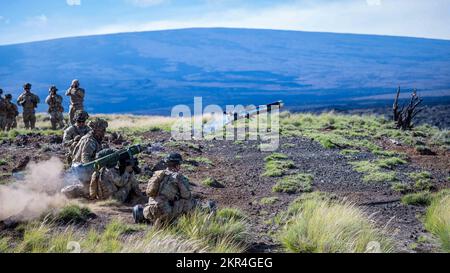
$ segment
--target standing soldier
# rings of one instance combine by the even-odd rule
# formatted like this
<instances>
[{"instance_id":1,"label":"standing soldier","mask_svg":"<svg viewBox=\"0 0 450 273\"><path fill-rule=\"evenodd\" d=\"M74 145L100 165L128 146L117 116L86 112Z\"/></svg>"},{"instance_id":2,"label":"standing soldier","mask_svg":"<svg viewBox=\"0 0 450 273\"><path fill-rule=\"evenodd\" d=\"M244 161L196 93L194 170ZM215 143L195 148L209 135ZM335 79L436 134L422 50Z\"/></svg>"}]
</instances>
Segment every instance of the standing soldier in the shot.
<instances>
[{"instance_id":1,"label":"standing soldier","mask_svg":"<svg viewBox=\"0 0 450 273\"><path fill-rule=\"evenodd\" d=\"M57 90L56 86L51 86L49 90L49 94L46 99L46 102L49 106L48 113L49 113L51 118L50 118L53 130L56 130L58 125L59 125L60 129L64 128L64 119L63 115L64 109L62 105L63 97L57 94L58 88Z\"/></svg>"},{"instance_id":2,"label":"standing soldier","mask_svg":"<svg viewBox=\"0 0 450 273\"><path fill-rule=\"evenodd\" d=\"M24 92L19 96L17 101L18 105L22 106L23 108L23 119L25 126L26 130L31 128L33 130L35 128L36 118L35 113L35 109L40 102L40 101L39 97L31 92L31 87L33 86L29 83L24 84Z\"/></svg>"},{"instance_id":3,"label":"standing soldier","mask_svg":"<svg viewBox=\"0 0 450 273\"><path fill-rule=\"evenodd\" d=\"M11 94L7 94L5 97L6 112L5 127L6 131L8 131L14 128L14 124L16 124L16 118L19 114L17 105L13 103L12 102L12 96Z\"/></svg>"},{"instance_id":4,"label":"standing soldier","mask_svg":"<svg viewBox=\"0 0 450 273\"><path fill-rule=\"evenodd\" d=\"M0 131L4 131L6 126L6 103L4 98L3 97L3 91L4 90L0 89Z\"/></svg>"},{"instance_id":5,"label":"standing soldier","mask_svg":"<svg viewBox=\"0 0 450 273\"><path fill-rule=\"evenodd\" d=\"M80 86L79 81L75 79L75 80L72 81L71 87L67 90L66 95L70 97L70 108L69 112L70 122L72 125L75 124L74 116L75 116L76 111L80 110L83 111L84 109L84 104L85 90L79 87Z\"/></svg>"}]
</instances>

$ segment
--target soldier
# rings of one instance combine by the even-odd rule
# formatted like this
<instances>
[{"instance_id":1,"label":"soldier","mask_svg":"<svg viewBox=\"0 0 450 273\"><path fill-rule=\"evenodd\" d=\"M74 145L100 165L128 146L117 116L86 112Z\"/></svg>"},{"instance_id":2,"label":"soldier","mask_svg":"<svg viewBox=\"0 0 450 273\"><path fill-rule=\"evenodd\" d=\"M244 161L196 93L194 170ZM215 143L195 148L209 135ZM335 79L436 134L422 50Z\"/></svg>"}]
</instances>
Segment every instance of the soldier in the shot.
<instances>
[{"instance_id":1,"label":"soldier","mask_svg":"<svg viewBox=\"0 0 450 273\"><path fill-rule=\"evenodd\" d=\"M5 97L6 114L5 123L5 128L7 132L13 128L14 128L14 124L16 123L16 118L19 114L18 108L17 105L11 102L12 100L12 96L11 94L7 94Z\"/></svg>"},{"instance_id":2,"label":"soldier","mask_svg":"<svg viewBox=\"0 0 450 273\"><path fill-rule=\"evenodd\" d=\"M89 192L91 199L104 200L111 198L123 203L132 195L139 197L142 196L139 186L134 174L139 174L141 170L137 167L138 163L136 159L133 158L129 160L123 160L119 162L119 168L116 168L116 162L112 162L99 170L94 172L91 179ZM115 151L111 149L106 149L99 152L96 158L99 159L114 153Z\"/></svg>"},{"instance_id":3,"label":"soldier","mask_svg":"<svg viewBox=\"0 0 450 273\"><path fill-rule=\"evenodd\" d=\"M5 100L3 97L3 91L4 90L0 89L0 131L4 131L6 126L6 107Z\"/></svg>"},{"instance_id":4,"label":"soldier","mask_svg":"<svg viewBox=\"0 0 450 273\"><path fill-rule=\"evenodd\" d=\"M72 125L75 123L75 119L74 119L76 111L83 111L84 109L84 104L85 90L79 87L80 86L79 81L75 79L75 80L72 81L71 87L67 90L66 95L70 97L70 108L69 112L70 122Z\"/></svg>"},{"instance_id":5,"label":"soldier","mask_svg":"<svg viewBox=\"0 0 450 273\"><path fill-rule=\"evenodd\" d=\"M157 171L149 181L147 191L147 195L150 197L148 203L145 208L139 205L133 208L133 217L136 223L142 222L146 220L157 225L171 222L184 213L188 212L193 208L195 203L189 187L189 182L186 177L179 173L182 160L181 155L175 153L168 156L166 160L167 162L167 169L161 171Z\"/></svg>"},{"instance_id":6,"label":"soldier","mask_svg":"<svg viewBox=\"0 0 450 273\"><path fill-rule=\"evenodd\" d=\"M36 119L35 113L35 109L40 102L40 101L39 97L31 92L31 87L33 86L29 83L24 84L24 92L19 96L17 101L18 105L22 106L23 108L23 119L25 126L26 129L32 129L32 131L35 127Z\"/></svg>"},{"instance_id":7,"label":"soldier","mask_svg":"<svg viewBox=\"0 0 450 273\"><path fill-rule=\"evenodd\" d=\"M66 156L69 166L72 162L71 156L76 145L81 138L89 132L91 131L90 127L85 124L90 115L85 111L77 111L75 115L75 119L76 123L67 128L64 132L63 138L63 142L64 146L68 148L68 152Z\"/></svg>"},{"instance_id":8,"label":"soldier","mask_svg":"<svg viewBox=\"0 0 450 273\"><path fill-rule=\"evenodd\" d=\"M48 113L49 113L51 118L50 118L53 130L56 130L58 125L60 129L64 128L64 119L63 115L64 109L62 105L63 97L57 94L58 90L56 86L51 86L49 90L49 94L46 99L46 102L49 106Z\"/></svg>"},{"instance_id":9,"label":"soldier","mask_svg":"<svg viewBox=\"0 0 450 273\"><path fill-rule=\"evenodd\" d=\"M91 129L91 131L82 137L76 145L71 156L72 158L72 165L76 164L80 164L87 163L94 161L97 153L102 149L101 143L104 137L108 123L103 119L97 118L94 120L89 122L89 126ZM70 198L75 198L82 197L89 198L89 190L90 180L93 172L80 174L78 178L80 183L66 187L61 191Z\"/></svg>"}]
</instances>

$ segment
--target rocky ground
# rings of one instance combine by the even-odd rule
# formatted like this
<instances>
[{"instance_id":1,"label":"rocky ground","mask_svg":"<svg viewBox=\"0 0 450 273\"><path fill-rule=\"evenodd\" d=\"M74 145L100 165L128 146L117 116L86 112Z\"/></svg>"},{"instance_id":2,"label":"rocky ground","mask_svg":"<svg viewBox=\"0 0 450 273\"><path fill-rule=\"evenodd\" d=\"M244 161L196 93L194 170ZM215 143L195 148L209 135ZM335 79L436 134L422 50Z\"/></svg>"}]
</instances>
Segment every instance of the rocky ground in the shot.
<instances>
[{"instance_id":1,"label":"rocky ground","mask_svg":"<svg viewBox=\"0 0 450 273\"><path fill-rule=\"evenodd\" d=\"M272 235L281 227L274 223L274 217L285 211L289 204L301 194L273 193L272 188L276 182L274 178L262 176L265 163L264 158L271 153L260 152L258 141L244 141L240 142L211 140L211 141L176 142L170 141L170 134L162 130L139 135L141 141L152 145L148 153L141 154L139 158L144 171L139 178L143 190L155 167L164 155L172 151L181 152L186 161L183 167L184 174L189 177L196 196L202 199L215 200L219 207L237 207L244 211L250 218L250 252L282 252L280 245ZM425 210L422 206L405 205L400 202L401 195L393 191L389 183L362 183L362 174L354 171L349 162L359 160L367 160L375 157L370 153L360 153L348 156L342 155L339 149L327 149L313 140L301 137L282 137L279 152L288 155L290 160L294 160L295 168L288 172L310 173L314 176L313 187L314 191L328 192L354 203L361 208L376 221L377 226L386 230L395 241L397 251L406 252L432 252L436 250L436 242L425 230L419 218ZM2 174L0 184L15 180L10 174L24 169L28 162L45 160L55 155L63 160L65 151L61 144L61 136L46 136L37 134L19 135L15 138L0 143L0 153L5 160L0 167ZM407 153L409 164L395 167L401 181L408 182L408 177L402 174L417 171L428 171L432 174L434 187L438 189L449 187L450 154L447 150L434 155L420 155L404 146L392 145L387 141L381 144L387 150L401 150ZM120 206L108 206L92 204L97 217L91 221L91 225L103 225L112 218L120 218L131 224L131 204ZM224 187L212 187L201 184L207 178L214 179ZM262 204L260 199L277 196L277 201L272 204ZM110 143L111 146L121 147L124 143L118 145ZM426 240L417 240L420 238L429 238Z\"/></svg>"}]
</instances>

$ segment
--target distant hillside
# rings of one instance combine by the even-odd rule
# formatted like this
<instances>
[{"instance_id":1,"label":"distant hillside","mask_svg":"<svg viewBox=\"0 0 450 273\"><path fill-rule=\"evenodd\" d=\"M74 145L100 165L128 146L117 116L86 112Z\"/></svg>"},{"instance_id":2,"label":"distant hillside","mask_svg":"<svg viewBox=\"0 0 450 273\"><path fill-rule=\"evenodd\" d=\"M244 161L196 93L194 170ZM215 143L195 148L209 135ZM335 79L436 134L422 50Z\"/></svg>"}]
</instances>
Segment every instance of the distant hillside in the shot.
<instances>
[{"instance_id":1,"label":"distant hillside","mask_svg":"<svg viewBox=\"0 0 450 273\"><path fill-rule=\"evenodd\" d=\"M17 96L23 83L27 81L33 83L35 91L44 99L49 85L56 84L63 93L73 78L78 78L87 92L87 106L89 111L106 113L119 112L154 114L170 114L171 107L177 104L193 104L193 96L203 96L205 104L260 104L282 98L290 109L307 109L325 107L352 107L384 103L382 94L393 93L398 85L408 88L417 87L430 96L429 101L450 102L450 41L396 37L247 29L186 29L180 30L160 31L70 38L16 45L0 46L0 87ZM46 108L41 104L40 111Z\"/></svg>"}]
</instances>

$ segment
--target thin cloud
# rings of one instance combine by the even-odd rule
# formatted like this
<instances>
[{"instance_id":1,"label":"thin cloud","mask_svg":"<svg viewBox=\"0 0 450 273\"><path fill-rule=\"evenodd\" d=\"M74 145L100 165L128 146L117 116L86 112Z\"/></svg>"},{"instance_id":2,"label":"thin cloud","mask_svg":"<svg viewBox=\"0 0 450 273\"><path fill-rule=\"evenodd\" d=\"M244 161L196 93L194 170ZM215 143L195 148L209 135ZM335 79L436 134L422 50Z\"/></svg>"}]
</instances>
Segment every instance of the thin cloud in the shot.
<instances>
[{"instance_id":1,"label":"thin cloud","mask_svg":"<svg viewBox=\"0 0 450 273\"><path fill-rule=\"evenodd\" d=\"M66 0L67 5L72 6L80 6L81 4L81 0Z\"/></svg>"},{"instance_id":2,"label":"thin cloud","mask_svg":"<svg viewBox=\"0 0 450 273\"><path fill-rule=\"evenodd\" d=\"M379 0L362 1L348 1L342 2L334 1L319 5L282 5L261 9L232 9L219 12L212 12L193 18L172 19L144 22L128 22L106 25L85 32L85 34L103 34L184 28L199 27L234 27L313 31L383 35L406 36L430 38L450 39L450 32L446 26L450 25L450 19L442 13L445 6L450 7L448 0L436 0L432 3L418 0L392 0L386 3Z\"/></svg>"},{"instance_id":3,"label":"thin cloud","mask_svg":"<svg viewBox=\"0 0 450 273\"><path fill-rule=\"evenodd\" d=\"M168 1L169 0L126 0L126 2L136 6L142 7L146 7L159 5L164 3Z\"/></svg>"},{"instance_id":4,"label":"thin cloud","mask_svg":"<svg viewBox=\"0 0 450 273\"><path fill-rule=\"evenodd\" d=\"M41 15L32 17L30 17L26 20L24 24L27 26L42 27L47 26L48 21L48 17L46 15L42 14Z\"/></svg>"}]
</instances>

